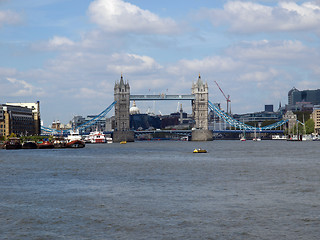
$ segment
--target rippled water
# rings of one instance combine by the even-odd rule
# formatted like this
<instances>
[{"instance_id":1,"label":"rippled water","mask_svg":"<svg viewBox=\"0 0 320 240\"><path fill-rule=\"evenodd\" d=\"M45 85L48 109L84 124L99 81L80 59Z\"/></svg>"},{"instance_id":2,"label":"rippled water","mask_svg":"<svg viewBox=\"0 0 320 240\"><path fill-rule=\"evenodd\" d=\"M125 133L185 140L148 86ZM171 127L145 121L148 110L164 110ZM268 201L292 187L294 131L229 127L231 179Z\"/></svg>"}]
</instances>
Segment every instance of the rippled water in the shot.
<instances>
[{"instance_id":1,"label":"rippled water","mask_svg":"<svg viewBox=\"0 0 320 240\"><path fill-rule=\"evenodd\" d=\"M289 239L320 239L320 142L252 141L242 142L236 141L189 142L157 141L159 142L136 142L123 145L117 144L88 145L83 149L21 150L14 151L0 150L0 239ZM208 150L208 154L192 154L194 147L202 147Z\"/></svg>"}]
</instances>

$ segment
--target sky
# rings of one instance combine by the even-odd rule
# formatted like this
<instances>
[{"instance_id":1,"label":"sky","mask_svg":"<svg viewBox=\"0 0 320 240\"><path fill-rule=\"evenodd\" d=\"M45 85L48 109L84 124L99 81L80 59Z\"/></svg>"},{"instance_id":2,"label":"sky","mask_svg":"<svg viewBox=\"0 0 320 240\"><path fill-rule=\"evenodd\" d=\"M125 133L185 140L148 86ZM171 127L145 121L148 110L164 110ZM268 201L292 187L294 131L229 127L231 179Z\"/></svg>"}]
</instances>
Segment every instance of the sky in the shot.
<instances>
[{"instance_id":1,"label":"sky","mask_svg":"<svg viewBox=\"0 0 320 240\"><path fill-rule=\"evenodd\" d=\"M86 116L100 113L113 102L113 86L122 74L125 81L129 82L132 94L190 94L192 85L201 73L202 80L208 83L210 102L221 103L222 108L226 110L226 100L214 81L219 84L225 95L230 95L232 113L241 113L263 111L266 104L273 104L276 111L281 101L283 107L287 102L287 93L293 87L303 90L320 88L320 1L276 1L270 0L256 1L166 0L32 0L0 0L0 103L15 102L33 102L40 101L41 117L46 127L56 119L66 124L76 115ZM157 114L175 112L179 102L136 102L142 113L150 108ZM185 111L191 113L191 102L181 102ZM107 115L114 115L114 110Z\"/></svg>"}]
</instances>

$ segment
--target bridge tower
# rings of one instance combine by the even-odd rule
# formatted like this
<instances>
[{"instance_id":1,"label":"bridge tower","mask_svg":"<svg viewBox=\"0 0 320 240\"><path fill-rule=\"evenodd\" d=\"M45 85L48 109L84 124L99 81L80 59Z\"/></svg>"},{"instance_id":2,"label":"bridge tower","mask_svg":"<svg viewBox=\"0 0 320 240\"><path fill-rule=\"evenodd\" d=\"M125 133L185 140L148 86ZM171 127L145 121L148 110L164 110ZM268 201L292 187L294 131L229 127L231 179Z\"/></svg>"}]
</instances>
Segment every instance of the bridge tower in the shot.
<instances>
[{"instance_id":1,"label":"bridge tower","mask_svg":"<svg viewBox=\"0 0 320 240\"><path fill-rule=\"evenodd\" d=\"M113 135L113 141L116 142L127 141L129 142L134 141L134 132L130 130L130 116L129 112L130 104L130 87L128 82L124 82L122 74L121 75L120 81L115 83L114 90L114 99L116 102L115 107L114 105L115 111L115 129Z\"/></svg>"},{"instance_id":2,"label":"bridge tower","mask_svg":"<svg viewBox=\"0 0 320 240\"><path fill-rule=\"evenodd\" d=\"M289 120L288 121L286 125L287 130L288 128L288 134L292 134L294 135L297 133L293 132L293 131L296 125L297 126L298 126L297 121L297 115L295 114L291 111L286 111L288 112L284 115L283 119L285 120Z\"/></svg>"},{"instance_id":3,"label":"bridge tower","mask_svg":"<svg viewBox=\"0 0 320 240\"><path fill-rule=\"evenodd\" d=\"M209 97L208 84L203 82L201 78L200 73L197 82L192 84L192 94L194 95L194 99L192 102L192 107L193 117L195 122L194 126L195 130L192 131L192 140L195 141L209 141L213 139L212 131L208 131L208 103Z\"/></svg>"}]
</instances>

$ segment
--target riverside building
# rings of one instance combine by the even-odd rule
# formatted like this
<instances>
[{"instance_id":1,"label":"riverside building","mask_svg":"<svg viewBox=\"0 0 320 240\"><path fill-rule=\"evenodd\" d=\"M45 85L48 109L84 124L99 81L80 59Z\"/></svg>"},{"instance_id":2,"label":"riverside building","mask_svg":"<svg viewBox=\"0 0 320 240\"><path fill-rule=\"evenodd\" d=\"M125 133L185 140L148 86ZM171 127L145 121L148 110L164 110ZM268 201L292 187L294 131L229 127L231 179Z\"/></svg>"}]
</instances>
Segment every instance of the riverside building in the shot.
<instances>
[{"instance_id":1,"label":"riverside building","mask_svg":"<svg viewBox=\"0 0 320 240\"><path fill-rule=\"evenodd\" d=\"M34 123L34 133L31 135L40 135L41 133L41 126L40 109L40 101L38 101L34 103L6 103L6 105L15 106L23 108L27 108L32 110L32 116Z\"/></svg>"},{"instance_id":2,"label":"riverside building","mask_svg":"<svg viewBox=\"0 0 320 240\"><path fill-rule=\"evenodd\" d=\"M313 111L311 115L312 119L313 119L315 124L314 126L314 130L316 134L320 134L320 105L315 105L313 109Z\"/></svg>"},{"instance_id":3,"label":"riverside building","mask_svg":"<svg viewBox=\"0 0 320 240\"><path fill-rule=\"evenodd\" d=\"M0 106L0 136L4 137L8 137L9 136L13 133L17 135L18 136L29 135L33 135L37 134L36 131L36 126L35 121L33 117L32 109L25 107L15 106L3 104L1 105Z\"/></svg>"}]
</instances>

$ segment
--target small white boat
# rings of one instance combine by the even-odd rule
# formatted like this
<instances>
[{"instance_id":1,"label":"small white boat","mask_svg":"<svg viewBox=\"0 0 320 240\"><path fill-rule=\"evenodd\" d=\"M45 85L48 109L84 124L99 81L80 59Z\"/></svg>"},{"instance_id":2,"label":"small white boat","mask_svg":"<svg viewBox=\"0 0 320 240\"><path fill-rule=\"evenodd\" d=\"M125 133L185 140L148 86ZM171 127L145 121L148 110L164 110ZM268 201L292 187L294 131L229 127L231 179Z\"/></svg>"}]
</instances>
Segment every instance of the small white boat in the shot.
<instances>
[{"instance_id":1,"label":"small white boat","mask_svg":"<svg viewBox=\"0 0 320 240\"><path fill-rule=\"evenodd\" d=\"M272 135L272 140L287 140L287 137L285 135L279 136L281 135Z\"/></svg>"}]
</instances>

